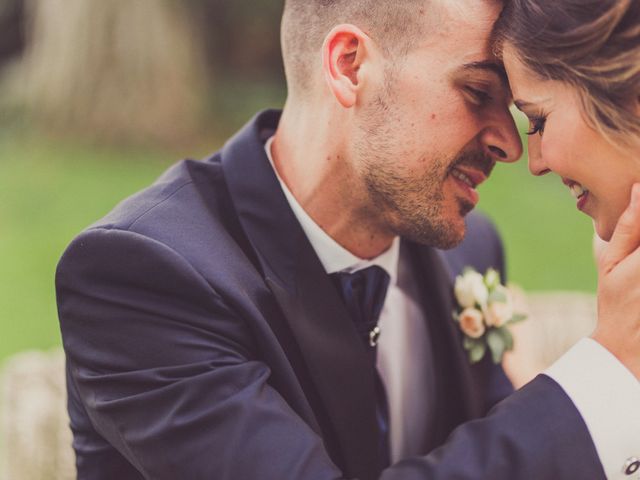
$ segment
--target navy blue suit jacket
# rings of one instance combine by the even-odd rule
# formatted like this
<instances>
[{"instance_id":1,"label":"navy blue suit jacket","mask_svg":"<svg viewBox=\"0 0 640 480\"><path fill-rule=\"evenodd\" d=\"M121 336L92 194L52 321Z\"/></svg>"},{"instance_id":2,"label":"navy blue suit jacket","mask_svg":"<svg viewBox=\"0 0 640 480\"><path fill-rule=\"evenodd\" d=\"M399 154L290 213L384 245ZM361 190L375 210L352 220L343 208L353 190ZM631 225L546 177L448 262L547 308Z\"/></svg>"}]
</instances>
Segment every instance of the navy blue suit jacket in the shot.
<instances>
[{"instance_id":1,"label":"navy blue suit jacket","mask_svg":"<svg viewBox=\"0 0 640 480\"><path fill-rule=\"evenodd\" d=\"M494 229L482 216L469 215L467 238L459 248L445 253L403 240L402 248L412 257L429 323L437 380L437 424L429 426L433 443L425 448L424 455L381 470L377 456L373 369L344 307L285 199L262 146L276 128L279 112L263 112L224 146L223 150L204 162L186 161L171 168L154 185L124 202L72 241L59 264L56 278L60 322L67 361L69 405L79 479L201 479L258 480L358 478L363 479L599 479L605 477L583 420L560 387L543 375L487 413L491 406L511 392L503 370L486 361L470 368L451 314L453 310L452 281L466 264L483 271L490 266L502 269L502 247Z\"/></svg>"}]
</instances>

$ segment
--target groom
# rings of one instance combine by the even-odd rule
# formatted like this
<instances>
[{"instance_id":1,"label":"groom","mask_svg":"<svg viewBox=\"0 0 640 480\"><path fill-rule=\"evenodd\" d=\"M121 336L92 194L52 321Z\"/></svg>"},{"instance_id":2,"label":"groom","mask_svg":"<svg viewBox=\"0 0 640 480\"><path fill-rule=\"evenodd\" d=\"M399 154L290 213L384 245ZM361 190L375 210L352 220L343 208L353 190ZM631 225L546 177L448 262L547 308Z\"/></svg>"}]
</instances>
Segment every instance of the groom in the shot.
<instances>
[{"instance_id":1,"label":"groom","mask_svg":"<svg viewBox=\"0 0 640 480\"><path fill-rule=\"evenodd\" d=\"M429 479L600 479L612 468L617 472L626 458L604 457L596 447L610 438L595 438L588 428L595 420L581 416L562 372L581 365L576 354L560 361L554 377L541 376L485 417L489 408L512 392L502 370L486 359L471 368L465 356L458 328L453 321L452 279L466 266L502 268L502 246L490 223L471 212L479 198L475 188L487 178L497 162L513 162L522 154L519 138L508 110L509 94L502 68L490 52L490 33L501 6L488 0L378 2L374 0L287 0L283 19L282 42L289 94L284 110L261 112L219 152L203 162L186 161L172 168L151 187L126 201L75 239L61 260L56 277L60 320L67 357L69 408L80 479Z\"/></svg>"}]
</instances>

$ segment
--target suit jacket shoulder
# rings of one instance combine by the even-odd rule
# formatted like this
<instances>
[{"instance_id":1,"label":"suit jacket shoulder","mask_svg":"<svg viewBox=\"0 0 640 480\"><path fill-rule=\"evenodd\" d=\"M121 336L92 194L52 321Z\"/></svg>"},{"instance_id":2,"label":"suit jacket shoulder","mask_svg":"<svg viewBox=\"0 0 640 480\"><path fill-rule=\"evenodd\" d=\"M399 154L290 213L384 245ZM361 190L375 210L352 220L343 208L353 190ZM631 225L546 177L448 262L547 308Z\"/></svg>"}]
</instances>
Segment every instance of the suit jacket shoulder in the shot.
<instances>
[{"instance_id":1,"label":"suit jacket shoulder","mask_svg":"<svg viewBox=\"0 0 640 480\"><path fill-rule=\"evenodd\" d=\"M464 239L461 244L450 250L441 253L455 275L460 274L465 267L471 266L481 273L492 267L501 273L502 281L506 283L506 268L503 244L500 236L494 224L483 214L479 212L473 212L466 216L467 231Z\"/></svg>"}]
</instances>

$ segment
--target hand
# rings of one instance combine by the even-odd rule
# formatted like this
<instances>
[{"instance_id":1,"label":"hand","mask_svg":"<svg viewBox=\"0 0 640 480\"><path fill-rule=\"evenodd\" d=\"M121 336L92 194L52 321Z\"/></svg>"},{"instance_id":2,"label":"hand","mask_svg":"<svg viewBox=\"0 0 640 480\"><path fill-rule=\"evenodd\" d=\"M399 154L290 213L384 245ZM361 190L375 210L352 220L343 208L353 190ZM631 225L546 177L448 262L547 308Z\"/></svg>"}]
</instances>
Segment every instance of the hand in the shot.
<instances>
[{"instance_id":1,"label":"hand","mask_svg":"<svg viewBox=\"0 0 640 480\"><path fill-rule=\"evenodd\" d=\"M600 250L597 260L599 281L598 286L598 323L592 337L612 353L640 380L640 184L635 184L632 190L630 204L620 218L609 244Z\"/></svg>"}]
</instances>

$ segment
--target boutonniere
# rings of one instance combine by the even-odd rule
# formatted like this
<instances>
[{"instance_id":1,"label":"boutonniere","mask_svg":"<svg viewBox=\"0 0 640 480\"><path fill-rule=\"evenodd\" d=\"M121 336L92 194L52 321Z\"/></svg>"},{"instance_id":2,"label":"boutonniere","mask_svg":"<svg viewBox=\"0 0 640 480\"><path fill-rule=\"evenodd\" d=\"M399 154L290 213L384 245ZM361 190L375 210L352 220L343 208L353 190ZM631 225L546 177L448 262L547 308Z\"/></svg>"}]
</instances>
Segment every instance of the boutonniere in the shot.
<instances>
[{"instance_id":1,"label":"boutonniere","mask_svg":"<svg viewBox=\"0 0 640 480\"><path fill-rule=\"evenodd\" d=\"M464 335L464 348L468 351L470 363L479 362L485 355L488 349L491 353L492 359L495 364L499 364L505 352L513 349L513 337L509 329L510 325L527 319L525 315L514 312L513 298L509 289L501 284L499 273L493 269L489 269L484 276L471 268L466 268L463 273L456 278L455 285L455 295L459 308L453 315Z\"/></svg>"}]
</instances>

